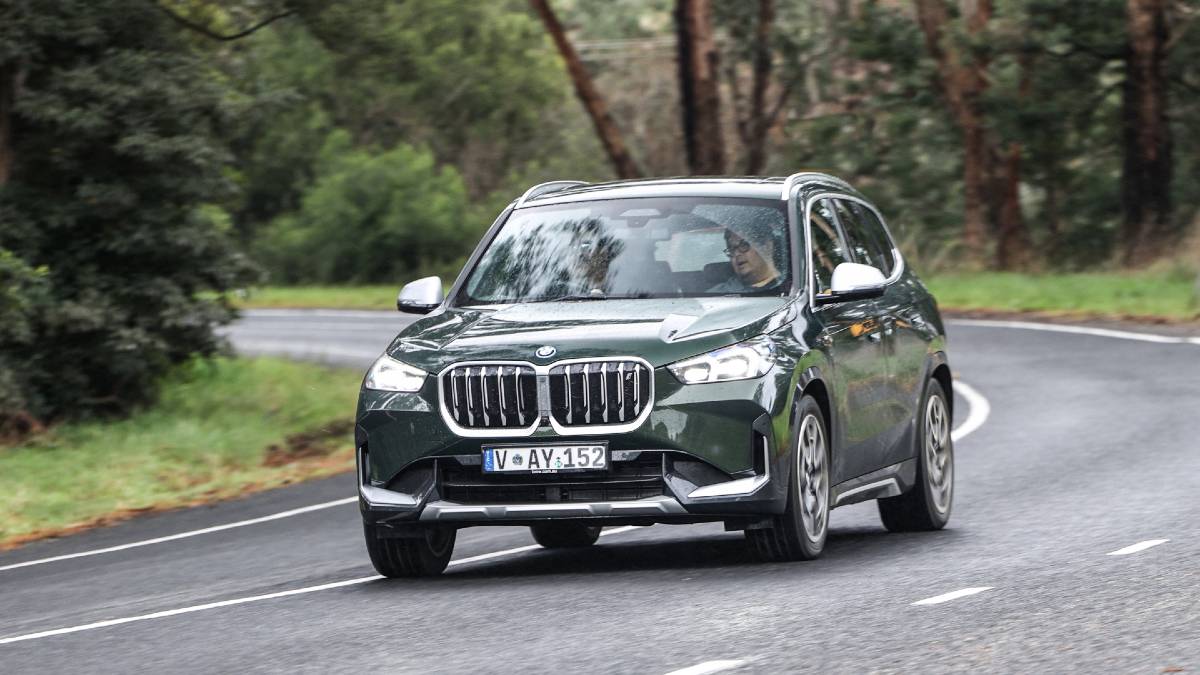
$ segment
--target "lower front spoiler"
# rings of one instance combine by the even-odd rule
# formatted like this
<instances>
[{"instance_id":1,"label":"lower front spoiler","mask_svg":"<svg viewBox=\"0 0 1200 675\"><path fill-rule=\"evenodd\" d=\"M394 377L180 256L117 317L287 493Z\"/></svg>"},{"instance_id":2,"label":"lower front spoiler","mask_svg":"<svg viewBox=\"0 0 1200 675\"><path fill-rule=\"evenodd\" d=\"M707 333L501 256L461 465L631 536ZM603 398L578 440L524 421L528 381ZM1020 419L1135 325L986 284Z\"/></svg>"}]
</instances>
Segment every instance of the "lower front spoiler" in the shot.
<instances>
[{"instance_id":1,"label":"lower front spoiler","mask_svg":"<svg viewBox=\"0 0 1200 675\"><path fill-rule=\"evenodd\" d=\"M426 504L418 520L429 522L476 522L481 521L574 518L610 518L678 516L685 516L689 513L678 501L671 497L664 496L630 501L495 505L471 505L442 501L434 501Z\"/></svg>"},{"instance_id":2,"label":"lower front spoiler","mask_svg":"<svg viewBox=\"0 0 1200 675\"><path fill-rule=\"evenodd\" d=\"M747 493L714 490L691 499L696 490L684 491L682 498L668 488L669 494L633 500L613 501L526 503L460 503L441 499L434 490L422 495L410 495L370 486L360 486L360 508L365 522L389 529L406 530L414 527L438 524L459 527L490 525L523 525L550 520L584 520L603 525L681 524L716 521L737 522L754 522L768 516L782 513L786 502L783 486L774 481L746 481L740 478L732 488L743 487Z\"/></svg>"}]
</instances>

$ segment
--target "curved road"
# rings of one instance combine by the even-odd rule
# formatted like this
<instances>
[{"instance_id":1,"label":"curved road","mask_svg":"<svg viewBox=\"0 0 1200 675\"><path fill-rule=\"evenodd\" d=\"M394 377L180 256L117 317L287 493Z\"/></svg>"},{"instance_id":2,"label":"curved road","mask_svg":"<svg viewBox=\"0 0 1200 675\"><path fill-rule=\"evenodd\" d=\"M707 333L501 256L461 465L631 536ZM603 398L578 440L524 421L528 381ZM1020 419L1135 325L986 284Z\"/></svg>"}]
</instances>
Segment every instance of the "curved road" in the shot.
<instances>
[{"instance_id":1,"label":"curved road","mask_svg":"<svg viewBox=\"0 0 1200 675\"><path fill-rule=\"evenodd\" d=\"M714 525L613 529L591 550L555 552L539 549L524 528L480 528L461 531L453 567L439 580L388 581L375 578L363 548L351 474L208 507L172 512L0 554L0 672L431 672L708 672L861 671L1169 672L1200 671L1200 339L1087 330L1079 334L1009 323L956 321L950 327L952 366L984 400L959 400L955 515L942 533L886 534L870 502L836 510L825 557L813 563L767 565L755 562L741 538ZM228 331L239 351L287 354L359 366L369 363L407 319L395 314L318 312L253 312ZM982 420L988 402L991 416L973 432L960 425Z\"/></svg>"}]
</instances>

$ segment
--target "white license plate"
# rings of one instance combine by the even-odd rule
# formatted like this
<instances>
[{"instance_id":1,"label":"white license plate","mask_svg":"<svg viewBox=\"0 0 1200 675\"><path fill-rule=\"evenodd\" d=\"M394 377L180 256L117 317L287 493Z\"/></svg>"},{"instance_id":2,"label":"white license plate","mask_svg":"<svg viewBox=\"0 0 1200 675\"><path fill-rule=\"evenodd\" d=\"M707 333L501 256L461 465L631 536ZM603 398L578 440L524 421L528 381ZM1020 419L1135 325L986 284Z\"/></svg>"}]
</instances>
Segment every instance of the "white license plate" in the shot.
<instances>
[{"instance_id":1,"label":"white license plate","mask_svg":"<svg viewBox=\"0 0 1200 675\"><path fill-rule=\"evenodd\" d=\"M551 473L604 470L608 467L608 451L605 445L589 444L584 445L526 446L483 447L482 452L482 464L484 473L510 473L514 472L535 473Z\"/></svg>"}]
</instances>

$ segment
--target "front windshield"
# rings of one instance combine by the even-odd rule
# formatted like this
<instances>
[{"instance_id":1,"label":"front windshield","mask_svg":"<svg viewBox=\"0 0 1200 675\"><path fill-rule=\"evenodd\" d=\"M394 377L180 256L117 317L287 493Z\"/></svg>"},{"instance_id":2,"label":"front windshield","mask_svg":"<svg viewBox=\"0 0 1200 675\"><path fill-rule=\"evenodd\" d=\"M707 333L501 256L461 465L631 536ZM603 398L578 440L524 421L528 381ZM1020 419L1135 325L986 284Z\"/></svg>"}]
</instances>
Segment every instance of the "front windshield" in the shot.
<instances>
[{"instance_id":1,"label":"front windshield","mask_svg":"<svg viewBox=\"0 0 1200 675\"><path fill-rule=\"evenodd\" d=\"M692 297L727 295L786 295L790 289L790 255L785 203L779 200L702 197L671 197L581 202L516 210L505 222L467 279L462 304L500 304L562 300L633 298Z\"/></svg>"}]
</instances>

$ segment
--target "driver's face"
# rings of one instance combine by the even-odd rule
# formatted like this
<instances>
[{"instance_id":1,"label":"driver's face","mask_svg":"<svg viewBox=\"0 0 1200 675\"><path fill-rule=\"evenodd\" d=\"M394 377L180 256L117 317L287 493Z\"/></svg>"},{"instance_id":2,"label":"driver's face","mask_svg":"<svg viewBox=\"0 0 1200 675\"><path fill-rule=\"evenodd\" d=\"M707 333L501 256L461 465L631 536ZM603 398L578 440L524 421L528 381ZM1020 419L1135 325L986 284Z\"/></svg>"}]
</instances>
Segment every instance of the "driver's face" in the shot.
<instances>
[{"instance_id":1,"label":"driver's face","mask_svg":"<svg viewBox=\"0 0 1200 675\"><path fill-rule=\"evenodd\" d=\"M735 272L743 282L749 284L759 282L771 275L771 265L767 262L773 255L773 246L769 243L756 246L748 242L733 232L727 232L726 237L727 246L731 254L731 264Z\"/></svg>"}]
</instances>

